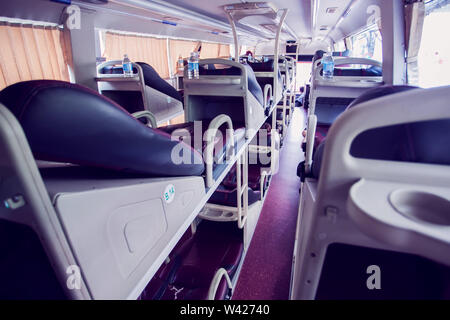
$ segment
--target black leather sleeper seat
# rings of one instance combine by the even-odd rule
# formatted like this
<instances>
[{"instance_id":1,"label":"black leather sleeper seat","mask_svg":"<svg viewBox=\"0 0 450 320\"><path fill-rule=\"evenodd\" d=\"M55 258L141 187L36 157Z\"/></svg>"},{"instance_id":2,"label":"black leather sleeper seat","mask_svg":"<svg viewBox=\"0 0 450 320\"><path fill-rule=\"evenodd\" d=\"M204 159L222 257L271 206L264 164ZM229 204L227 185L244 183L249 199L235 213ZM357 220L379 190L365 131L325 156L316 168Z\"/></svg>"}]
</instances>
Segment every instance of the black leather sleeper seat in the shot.
<instances>
[{"instance_id":1,"label":"black leather sleeper seat","mask_svg":"<svg viewBox=\"0 0 450 320\"><path fill-rule=\"evenodd\" d=\"M204 170L203 156L185 143L171 140L171 136L160 130L151 128L141 123L116 103L92 90L76 84L53 80L38 80L13 84L0 92L0 100L17 118L23 129L36 160L72 163L84 166L90 166L125 172L154 176L184 176L201 175ZM172 149L180 143L180 154L188 154L191 159L190 163L175 164L171 158Z\"/></svg>"}]
</instances>

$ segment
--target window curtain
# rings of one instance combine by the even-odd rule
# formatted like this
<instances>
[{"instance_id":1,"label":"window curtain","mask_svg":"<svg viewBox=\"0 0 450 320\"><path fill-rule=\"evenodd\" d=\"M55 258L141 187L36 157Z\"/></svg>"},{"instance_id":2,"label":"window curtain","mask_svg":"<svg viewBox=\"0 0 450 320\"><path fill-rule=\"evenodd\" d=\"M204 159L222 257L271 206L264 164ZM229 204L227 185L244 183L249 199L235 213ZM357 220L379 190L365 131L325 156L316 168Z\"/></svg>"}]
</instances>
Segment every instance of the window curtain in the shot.
<instances>
[{"instance_id":1,"label":"window curtain","mask_svg":"<svg viewBox=\"0 0 450 320\"><path fill-rule=\"evenodd\" d=\"M200 56L201 59L206 59L215 58L219 57L220 49L220 44L216 43L212 43L202 42Z\"/></svg>"},{"instance_id":2,"label":"window curtain","mask_svg":"<svg viewBox=\"0 0 450 320\"><path fill-rule=\"evenodd\" d=\"M407 3L405 6L405 26L406 48L407 76L408 84L417 85L419 81L418 58L420 47L425 14L425 3L421 1L417 2Z\"/></svg>"},{"instance_id":3,"label":"window curtain","mask_svg":"<svg viewBox=\"0 0 450 320\"><path fill-rule=\"evenodd\" d=\"M128 35L109 32L105 32L105 49L102 56L109 60L122 60L124 55L126 53L132 62L144 62L150 64L158 73L161 77L166 79L170 77L168 64L167 39L162 39L137 35Z\"/></svg>"},{"instance_id":4,"label":"window curtain","mask_svg":"<svg viewBox=\"0 0 450 320\"><path fill-rule=\"evenodd\" d=\"M23 81L43 79L48 79L70 81L68 66L71 66L71 55L70 40L66 35L62 29L55 27L45 27L33 25L25 25L0 23L0 90L14 83Z\"/></svg>"},{"instance_id":5,"label":"window curtain","mask_svg":"<svg viewBox=\"0 0 450 320\"><path fill-rule=\"evenodd\" d=\"M230 56L230 45L228 44L220 44L219 47L219 57L222 58L229 58Z\"/></svg>"}]
</instances>

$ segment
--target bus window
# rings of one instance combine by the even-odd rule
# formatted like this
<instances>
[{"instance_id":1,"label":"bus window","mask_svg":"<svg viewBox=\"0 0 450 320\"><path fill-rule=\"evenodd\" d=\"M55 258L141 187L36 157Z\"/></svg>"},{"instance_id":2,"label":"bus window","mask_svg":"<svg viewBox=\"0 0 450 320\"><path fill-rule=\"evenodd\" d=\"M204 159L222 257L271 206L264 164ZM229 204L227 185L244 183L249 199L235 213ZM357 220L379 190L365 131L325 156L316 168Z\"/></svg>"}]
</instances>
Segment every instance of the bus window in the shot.
<instances>
[{"instance_id":1,"label":"bus window","mask_svg":"<svg viewBox=\"0 0 450 320\"><path fill-rule=\"evenodd\" d=\"M297 86L296 90L298 90L300 86L305 86L306 84L310 82L311 74L312 63L310 62L299 62L295 65L297 66L296 79Z\"/></svg>"},{"instance_id":2,"label":"bus window","mask_svg":"<svg viewBox=\"0 0 450 320\"><path fill-rule=\"evenodd\" d=\"M377 24L375 24L367 29L350 37L349 42L351 43L350 56L355 57L364 58L368 58L376 60L382 62L382 39L380 31Z\"/></svg>"},{"instance_id":3,"label":"bus window","mask_svg":"<svg viewBox=\"0 0 450 320\"><path fill-rule=\"evenodd\" d=\"M426 4L426 14L423 27L421 43L418 58L419 76L418 85L425 88L446 85L450 84L449 76L450 74L450 42L446 33L450 28L450 1L428 1Z\"/></svg>"}]
</instances>

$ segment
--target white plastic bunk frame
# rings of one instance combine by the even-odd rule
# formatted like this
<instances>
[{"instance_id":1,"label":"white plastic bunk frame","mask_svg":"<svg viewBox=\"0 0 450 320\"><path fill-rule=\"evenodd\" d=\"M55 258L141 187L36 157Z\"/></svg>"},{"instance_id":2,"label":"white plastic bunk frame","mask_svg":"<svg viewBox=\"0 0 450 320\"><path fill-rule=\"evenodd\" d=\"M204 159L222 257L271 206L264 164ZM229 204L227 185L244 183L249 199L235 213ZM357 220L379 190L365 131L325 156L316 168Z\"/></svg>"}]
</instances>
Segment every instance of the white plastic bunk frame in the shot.
<instances>
[{"instance_id":1,"label":"white plastic bunk frame","mask_svg":"<svg viewBox=\"0 0 450 320\"><path fill-rule=\"evenodd\" d=\"M443 252L450 252L450 221L448 217L450 169L444 165L402 162L356 158L350 154L350 148L353 140L361 133L371 129L400 124L443 119L450 119L450 110L446 102L450 100L450 86L437 88L413 90L375 99L361 104L358 108L351 109L336 120L329 132L319 180L307 178L302 189L298 215L290 299L314 299L316 294L328 245L332 243L341 243L420 255L441 263L450 266L450 255Z\"/></svg>"},{"instance_id":2,"label":"white plastic bunk frame","mask_svg":"<svg viewBox=\"0 0 450 320\"><path fill-rule=\"evenodd\" d=\"M97 66L97 75L96 79L99 93L103 95L103 91L135 91L140 92L145 110L146 110L151 118L152 127L156 127L160 125L166 124L172 119L184 113L182 102L168 96L161 92L150 87L145 84L143 71L141 66L136 63L132 63L133 68L138 71L131 76L126 78L123 74L105 74L100 71L104 68L111 66L122 66L122 60L105 61Z\"/></svg>"},{"instance_id":3,"label":"white plastic bunk frame","mask_svg":"<svg viewBox=\"0 0 450 320\"><path fill-rule=\"evenodd\" d=\"M335 76L331 79L326 79L319 73L324 69L320 59L314 62L312 74L310 97L310 106L308 110L307 123L307 133L305 139L306 144L305 159L305 173L309 174L311 170L313 154L313 150L317 121L317 117L315 113L316 102L319 97L333 97L356 98L366 90L383 84L383 76ZM380 67L383 65L378 61L365 58L341 57L334 57L335 67L344 65L355 64L376 66Z\"/></svg>"},{"instance_id":4,"label":"white plastic bunk frame","mask_svg":"<svg viewBox=\"0 0 450 320\"><path fill-rule=\"evenodd\" d=\"M279 9L277 13L282 10L282 14L278 21L278 26L275 38L274 59L274 72L265 72L263 73L255 72L256 77L261 76L273 77L273 86L272 90L273 96L273 104L276 106L281 99L282 95L280 84L278 84L278 73L279 67L278 63L279 51L279 42L281 33L285 19L288 13L288 9ZM225 12L232 29L234 39L234 43L235 53L234 55L235 61L239 61L239 40L236 27L235 21L232 10L228 10L225 8ZM272 128L276 128L276 113L272 118Z\"/></svg>"}]
</instances>

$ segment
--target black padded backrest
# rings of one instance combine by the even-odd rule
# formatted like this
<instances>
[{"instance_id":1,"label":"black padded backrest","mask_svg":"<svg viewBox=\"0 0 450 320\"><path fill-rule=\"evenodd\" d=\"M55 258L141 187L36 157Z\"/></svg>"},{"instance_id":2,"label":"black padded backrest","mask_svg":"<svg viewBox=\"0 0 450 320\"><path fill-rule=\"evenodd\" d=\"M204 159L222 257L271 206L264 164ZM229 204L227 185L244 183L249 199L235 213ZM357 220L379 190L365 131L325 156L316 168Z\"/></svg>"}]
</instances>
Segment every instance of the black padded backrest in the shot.
<instances>
[{"instance_id":1,"label":"black padded backrest","mask_svg":"<svg viewBox=\"0 0 450 320\"><path fill-rule=\"evenodd\" d=\"M262 107L264 104L264 97L262 89L259 84L252 68L248 65L249 64L243 66L246 68L247 74L248 84L248 88L249 90L261 105Z\"/></svg>"},{"instance_id":2,"label":"black padded backrest","mask_svg":"<svg viewBox=\"0 0 450 320\"><path fill-rule=\"evenodd\" d=\"M190 163L175 164L171 157L172 151L179 141L171 141L170 136L156 129L149 128L137 120L117 104L94 91L76 84L51 80L38 80L17 83L8 87L0 92L0 100L17 118L23 129L36 159L49 161L64 162L154 176L180 176L201 175L204 170L202 156L183 142L180 146L180 154L190 154Z\"/></svg>"},{"instance_id":3,"label":"black padded backrest","mask_svg":"<svg viewBox=\"0 0 450 320\"><path fill-rule=\"evenodd\" d=\"M150 87L167 95L179 101L183 102L182 97L178 91L166 81L162 79L153 67L146 63L142 62L137 62L138 65L140 65L143 71L144 79L145 84Z\"/></svg>"},{"instance_id":4,"label":"black padded backrest","mask_svg":"<svg viewBox=\"0 0 450 320\"><path fill-rule=\"evenodd\" d=\"M257 100L262 107L264 105L264 101L263 94L262 90L257 81L253 69L247 64L243 64L246 70L247 76L248 85L248 89ZM215 67L211 68L212 65L208 65L208 68L204 68L204 67L200 65L199 72L200 75L241 75L241 69L234 67L216 69Z\"/></svg>"},{"instance_id":5,"label":"black padded backrest","mask_svg":"<svg viewBox=\"0 0 450 320\"><path fill-rule=\"evenodd\" d=\"M136 62L141 67L143 71L144 81L146 85L179 101L183 102L182 97L178 91L166 81L162 79L153 67L146 63L142 62ZM103 74L123 74L123 68L120 66L106 66L99 71ZM133 67L133 72L137 74L137 69Z\"/></svg>"}]
</instances>

